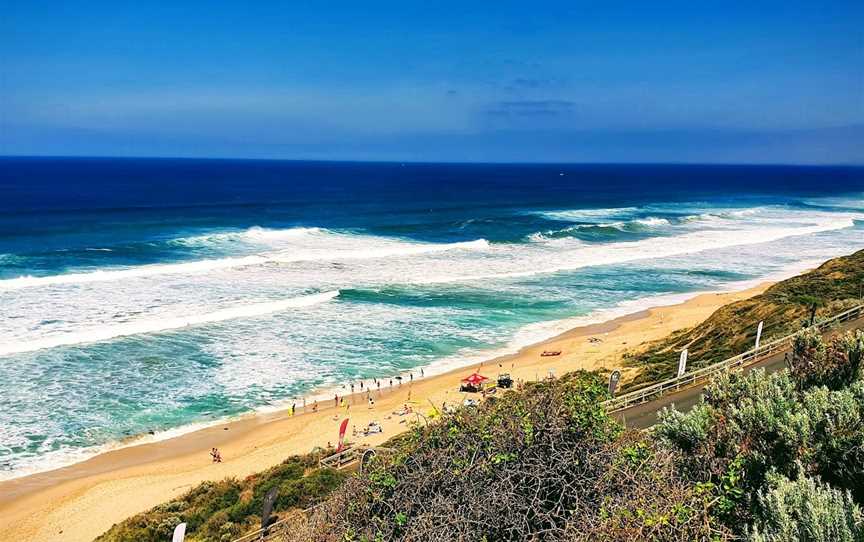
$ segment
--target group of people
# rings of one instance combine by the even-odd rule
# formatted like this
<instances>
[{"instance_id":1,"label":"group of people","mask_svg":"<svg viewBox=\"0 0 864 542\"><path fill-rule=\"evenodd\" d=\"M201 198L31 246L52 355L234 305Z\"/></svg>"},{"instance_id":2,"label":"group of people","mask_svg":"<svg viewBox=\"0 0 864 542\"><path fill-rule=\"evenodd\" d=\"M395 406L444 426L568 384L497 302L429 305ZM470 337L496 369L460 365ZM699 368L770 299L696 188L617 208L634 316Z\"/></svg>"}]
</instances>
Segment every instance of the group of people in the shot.
<instances>
[{"instance_id":1,"label":"group of people","mask_svg":"<svg viewBox=\"0 0 864 542\"><path fill-rule=\"evenodd\" d=\"M363 380L359 380L359 389L361 392L365 391L371 391L372 387L371 385L367 385ZM381 381L376 378L373 378L373 383L380 392L381 386ZM351 393L354 394L357 386L354 382L350 382L349 385ZM401 375L395 377L398 381L398 385L401 386L403 378ZM420 377L425 378L425 371L422 367L420 370ZM413 383L414 375L412 371L409 375L409 381ZM393 388L393 378L391 377L388 382L390 387ZM342 388L346 388L344 384Z\"/></svg>"},{"instance_id":2,"label":"group of people","mask_svg":"<svg viewBox=\"0 0 864 542\"><path fill-rule=\"evenodd\" d=\"M375 401L372 395L372 386L366 385L363 381L359 381L359 387L361 391L367 391L367 402L370 409L374 408ZM344 396L341 398L337 392L334 396L334 407L344 407L347 411L350 407ZM213 447L210 452L211 459L215 463L222 463L222 458L221 453L217 448ZM297 402L291 404L289 411L290 416L295 416L297 409ZM317 399L312 403L312 412L317 412L319 407ZM374 384L380 392L381 386L381 382L377 378L373 378ZM406 405L402 409L403 415L412 412L412 409ZM350 388L353 394L355 391L355 383L351 381ZM420 372L420 378L425 377L425 370L421 367ZM403 377L397 375L398 385L401 386ZM411 383L414 379L413 372L408 374ZM389 384L391 388L393 385L393 378L389 378ZM303 401L303 408L306 409L306 400L304 396ZM408 400L410 401L411 397L411 393L409 390ZM373 428L372 433L377 432Z\"/></svg>"}]
</instances>

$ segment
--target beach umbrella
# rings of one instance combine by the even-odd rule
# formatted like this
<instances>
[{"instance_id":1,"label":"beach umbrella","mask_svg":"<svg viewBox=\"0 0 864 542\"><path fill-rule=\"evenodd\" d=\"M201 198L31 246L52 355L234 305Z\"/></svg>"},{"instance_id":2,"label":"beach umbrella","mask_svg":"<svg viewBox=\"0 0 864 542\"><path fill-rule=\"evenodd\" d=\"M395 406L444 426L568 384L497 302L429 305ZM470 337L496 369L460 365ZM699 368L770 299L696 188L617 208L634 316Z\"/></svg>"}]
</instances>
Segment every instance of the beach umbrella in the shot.
<instances>
[{"instance_id":1,"label":"beach umbrella","mask_svg":"<svg viewBox=\"0 0 864 542\"><path fill-rule=\"evenodd\" d=\"M488 378L479 374L475 372L462 380L462 382L465 382L473 386L476 386L489 379Z\"/></svg>"}]
</instances>

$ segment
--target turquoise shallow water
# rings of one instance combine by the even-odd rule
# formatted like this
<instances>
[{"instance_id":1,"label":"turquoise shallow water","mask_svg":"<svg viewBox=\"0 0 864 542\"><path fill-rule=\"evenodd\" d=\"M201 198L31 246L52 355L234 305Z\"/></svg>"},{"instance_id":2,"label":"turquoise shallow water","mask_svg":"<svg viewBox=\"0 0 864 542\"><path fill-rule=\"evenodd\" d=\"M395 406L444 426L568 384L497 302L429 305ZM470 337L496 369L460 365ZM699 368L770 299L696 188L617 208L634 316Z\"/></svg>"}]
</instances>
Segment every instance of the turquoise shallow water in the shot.
<instances>
[{"instance_id":1,"label":"turquoise shallow water","mask_svg":"<svg viewBox=\"0 0 864 542\"><path fill-rule=\"evenodd\" d=\"M254 410L271 408L354 379L391 376L423 366L433 371L513 350L579 323L603 319L695 292L730 288L746 281L792 273L814 263L864 247L864 175L860 169L627 166L487 166L156 161L1 161L0 187L11 196L0 203L0 477L11 477L75 460L126 437L177 430Z\"/></svg>"}]
</instances>

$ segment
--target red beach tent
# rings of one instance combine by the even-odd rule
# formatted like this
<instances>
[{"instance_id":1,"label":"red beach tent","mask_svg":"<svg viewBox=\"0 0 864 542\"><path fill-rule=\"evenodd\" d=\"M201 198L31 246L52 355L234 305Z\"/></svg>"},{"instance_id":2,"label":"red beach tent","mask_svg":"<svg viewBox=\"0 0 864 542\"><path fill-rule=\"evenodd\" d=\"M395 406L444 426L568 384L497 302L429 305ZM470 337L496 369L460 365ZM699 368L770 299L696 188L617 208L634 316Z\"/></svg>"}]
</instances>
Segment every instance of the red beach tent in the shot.
<instances>
[{"instance_id":1,"label":"red beach tent","mask_svg":"<svg viewBox=\"0 0 864 542\"><path fill-rule=\"evenodd\" d=\"M464 382L476 387L480 385L484 381L488 380L488 378L479 374L475 372L462 380Z\"/></svg>"}]
</instances>

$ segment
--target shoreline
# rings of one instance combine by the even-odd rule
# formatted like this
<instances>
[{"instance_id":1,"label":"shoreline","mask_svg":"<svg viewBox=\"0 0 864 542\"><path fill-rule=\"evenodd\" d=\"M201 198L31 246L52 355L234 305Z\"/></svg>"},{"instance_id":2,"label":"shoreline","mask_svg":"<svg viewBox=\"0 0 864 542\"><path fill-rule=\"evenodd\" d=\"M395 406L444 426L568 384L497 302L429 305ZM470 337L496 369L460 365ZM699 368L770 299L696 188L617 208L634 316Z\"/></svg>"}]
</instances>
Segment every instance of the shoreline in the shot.
<instances>
[{"instance_id":1,"label":"shoreline","mask_svg":"<svg viewBox=\"0 0 864 542\"><path fill-rule=\"evenodd\" d=\"M458 352L429 364L414 367L398 374L406 379L410 373L425 370L426 379L461 370L496 359L517 354L524 349L552 340L573 329L599 324L655 308L677 305L703 294L735 292L768 282L773 283L810 270L821 264L822 260L800 261L775 273L758 278L732 282L719 289L661 294L625 301L611 307L597 310L585 315L529 324L518 331L506 345L479 350L469 353ZM176 427L128 436L101 444L59 454L60 460L32 466L25 466L20 474L7 475L9 471L0 471L0 486L6 482L60 470L91 460L101 455L133 447L151 444L182 437L187 434L244 421L249 418L285 415L294 402L302 403L305 398L310 406L316 400L326 403L335 394L348 397L347 384L334 384L327 387L309 390L308 395L279 400L272 404L259 406L248 411L213 419L193 422ZM518 339L520 333L527 333L528 328L540 329L525 340ZM309 410L301 405L297 409L297 413L304 414ZM381 377L382 382L396 376ZM370 377L362 380L366 382L375 379Z\"/></svg>"},{"instance_id":2,"label":"shoreline","mask_svg":"<svg viewBox=\"0 0 864 542\"><path fill-rule=\"evenodd\" d=\"M373 420L380 421L385 433L353 440L377 445L406 429L410 416L400 417L390 413L410 401L416 412L427 412L434 405L460 402L465 394L457 392L459 379L476 367L494 380L500 366L502 372L510 372L515 379L532 380L546 376L551 369L557 375L577 369L622 369L617 364L623 353L644 342L665 336L673 331L699 323L722 305L756 295L770 286L772 282L743 281L729 288L751 284L748 288L707 293L671 294L666 296L689 296L676 304L657 305L587 325L579 325L508 353L444 370L396 387L374 390L375 408L367 406L364 393L346 394L350 409L334 408L332 399L319 402L320 410L291 416L286 409L254 413L152 442L136 442L107 451L68 466L0 481L0 535L31 540L90 540L123 519L182 494L204 480L216 480L230 476L243 477L276 464L293 454L303 454L337 440L337 426L347 415L358 429ZM225 462L210 464L207 454L213 446L221 449ZM544 349L562 350L561 356L540 357ZM636 369L622 370L626 380ZM598 342L588 342L589 337L603 338Z\"/></svg>"}]
</instances>

